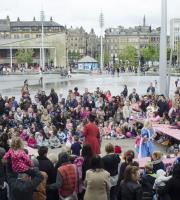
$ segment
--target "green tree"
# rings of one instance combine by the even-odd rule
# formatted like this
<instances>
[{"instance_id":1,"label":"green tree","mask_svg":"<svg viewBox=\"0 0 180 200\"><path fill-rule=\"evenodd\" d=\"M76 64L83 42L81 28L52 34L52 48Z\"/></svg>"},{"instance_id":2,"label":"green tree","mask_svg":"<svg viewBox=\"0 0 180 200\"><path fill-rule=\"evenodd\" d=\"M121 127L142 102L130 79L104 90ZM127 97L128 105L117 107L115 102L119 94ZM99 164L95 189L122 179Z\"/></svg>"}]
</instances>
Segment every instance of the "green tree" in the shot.
<instances>
[{"instance_id":1,"label":"green tree","mask_svg":"<svg viewBox=\"0 0 180 200\"><path fill-rule=\"evenodd\" d=\"M145 48L142 50L142 54L145 60L145 62L147 62L151 61L153 66L154 61L159 61L159 48L157 48L150 44L151 45L149 45Z\"/></svg>"},{"instance_id":2,"label":"green tree","mask_svg":"<svg viewBox=\"0 0 180 200\"><path fill-rule=\"evenodd\" d=\"M108 65L110 61L110 56L108 52L104 52L104 65Z\"/></svg>"},{"instance_id":3,"label":"green tree","mask_svg":"<svg viewBox=\"0 0 180 200\"><path fill-rule=\"evenodd\" d=\"M123 63L128 63L125 61L128 61L130 65L135 66L137 66L138 62L138 60L137 51L135 47L131 46L126 46L128 47L125 47L119 56L119 63L121 59Z\"/></svg>"},{"instance_id":4,"label":"green tree","mask_svg":"<svg viewBox=\"0 0 180 200\"><path fill-rule=\"evenodd\" d=\"M33 55L34 53L33 49L19 49L16 53L16 59L18 64L27 64L25 63L29 64L32 63L33 59Z\"/></svg>"}]
</instances>

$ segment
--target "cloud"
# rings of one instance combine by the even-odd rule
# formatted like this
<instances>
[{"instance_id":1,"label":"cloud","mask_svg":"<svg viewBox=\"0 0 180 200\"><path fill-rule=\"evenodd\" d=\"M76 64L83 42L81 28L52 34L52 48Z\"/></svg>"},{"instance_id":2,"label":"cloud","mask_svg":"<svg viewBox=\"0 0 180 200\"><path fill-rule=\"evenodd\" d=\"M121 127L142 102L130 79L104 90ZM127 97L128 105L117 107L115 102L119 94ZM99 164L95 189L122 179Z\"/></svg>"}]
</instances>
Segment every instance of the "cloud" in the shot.
<instances>
[{"instance_id":1,"label":"cloud","mask_svg":"<svg viewBox=\"0 0 180 200\"><path fill-rule=\"evenodd\" d=\"M43 5L45 11L46 19L47 21L51 15L54 20L58 22L63 25L78 27L82 26L88 31L92 28L94 28L96 32L99 32L99 14L101 10L103 11L105 20L105 27L115 27L121 25L127 27L142 24L142 20L144 15L146 14L147 24L156 27L160 26L161 10L161 0L96 0L92 0L90 1L84 0L26 0L7 0L1 2L0 17L5 18L8 14L12 20L16 20L19 15L21 20L32 20L34 16L38 19L40 15L40 11ZM180 0L168 0L168 23L171 18L176 17L180 17L179 11L180 9Z\"/></svg>"}]
</instances>

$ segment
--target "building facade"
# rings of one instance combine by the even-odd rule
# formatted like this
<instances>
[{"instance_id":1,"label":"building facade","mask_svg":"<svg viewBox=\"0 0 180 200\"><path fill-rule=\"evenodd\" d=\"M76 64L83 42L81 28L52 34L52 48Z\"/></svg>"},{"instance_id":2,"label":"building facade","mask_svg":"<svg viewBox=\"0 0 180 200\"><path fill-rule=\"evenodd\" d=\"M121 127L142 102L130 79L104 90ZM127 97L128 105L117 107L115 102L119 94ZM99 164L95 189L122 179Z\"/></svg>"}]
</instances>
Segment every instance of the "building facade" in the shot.
<instances>
[{"instance_id":1,"label":"building facade","mask_svg":"<svg viewBox=\"0 0 180 200\"><path fill-rule=\"evenodd\" d=\"M176 19L171 19L170 22L170 47L175 51L177 51L179 42L180 40L180 18L174 18Z\"/></svg>"},{"instance_id":2,"label":"building facade","mask_svg":"<svg viewBox=\"0 0 180 200\"><path fill-rule=\"evenodd\" d=\"M32 64L36 65L40 65L41 61L42 42L41 38L42 34L42 21L36 21L35 16L32 21L21 21L19 17L16 21L10 21L9 16L5 19L0 19L0 64L10 65L11 66L17 64L15 56L18 49L25 49L32 48L34 53L33 58L33 62ZM55 23L51 17L50 20L43 22L44 32L44 45L45 63L46 65L53 64L53 66L66 66L66 37L65 28L56 22Z\"/></svg>"},{"instance_id":3,"label":"building facade","mask_svg":"<svg viewBox=\"0 0 180 200\"><path fill-rule=\"evenodd\" d=\"M140 50L144 48L148 45L151 44L156 47L160 47L160 28L154 29L151 28L151 26L146 26L145 17L143 19L143 24L142 26L138 26L127 28L122 27L124 26L120 26L116 28L109 28L105 30L105 51L110 55L111 59L111 61L114 56L117 61L119 55L120 55L124 48L128 46L131 46L135 47L137 51L139 56L140 56Z\"/></svg>"},{"instance_id":4,"label":"building facade","mask_svg":"<svg viewBox=\"0 0 180 200\"><path fill-rule=\"evenodd\" d=\"M71 64L71 62L76 62L81 58L87 55L92 57L95 58L97 57L98 52L98 48L99 42L98 44L99 39L96 35L93 29L88 33L85 31L83 27L78 28L74 28L70 27L72 28L67 29L67 44L68 60Z\"/></svg>"}]
</instances>

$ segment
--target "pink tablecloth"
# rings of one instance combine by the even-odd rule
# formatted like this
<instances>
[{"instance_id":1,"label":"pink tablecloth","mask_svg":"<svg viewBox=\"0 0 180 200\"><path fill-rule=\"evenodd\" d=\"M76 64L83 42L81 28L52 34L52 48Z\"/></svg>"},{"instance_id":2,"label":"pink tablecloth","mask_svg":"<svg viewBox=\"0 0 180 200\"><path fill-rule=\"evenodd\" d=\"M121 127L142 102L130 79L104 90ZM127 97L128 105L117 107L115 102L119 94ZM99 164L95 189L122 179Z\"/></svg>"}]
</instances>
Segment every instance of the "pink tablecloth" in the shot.
<instances>
[{"instance_id":1,"label":"pink tablecloth","mask_svg":"<svg viewBox=\"0 0 180 200\"><path fill-rule=\"evenodd\" d=\"M180 141L180 130L175 127L169 125L159 124L153 124L153 128L154 128L156 132L160 132L176 139Z\"/></svg>"},{"instance_id":2,"label":"pink tablecloth","mask_svg":"<svg viewBox=\"0 0 180 200\"><path fill-rule=\"evenodd\" d=\"M147 163L150 162L151 162L151 158L149 157L144 157L146 158L134 159L135 162L136 160L139 164L139 167L142 168L144 168ZM163 161L164 164L166 165L164 166L168 166L173 163L176 159L176 157L172 158L164 158Z\"/></svg>"}]
</instances>

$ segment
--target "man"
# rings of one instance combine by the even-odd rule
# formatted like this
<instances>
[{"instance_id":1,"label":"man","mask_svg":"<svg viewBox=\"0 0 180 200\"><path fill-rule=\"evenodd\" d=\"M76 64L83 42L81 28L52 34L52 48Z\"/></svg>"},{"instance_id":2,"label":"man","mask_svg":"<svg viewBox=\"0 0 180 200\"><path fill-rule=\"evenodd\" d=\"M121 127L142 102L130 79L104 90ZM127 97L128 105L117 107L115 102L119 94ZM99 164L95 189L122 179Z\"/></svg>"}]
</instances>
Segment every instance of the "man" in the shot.
<instances>
[{"instance_id":1,"label":"man","mask_svg":"<svg viewBox=\"0 0 180 200\"><path fill-rule=\"evenodd\" d=\"M20 174L16 177L17 176L11 175L9 176L8 181L10 188L10 192L11 200L33 200L33 194L37 187L41 182L43 179L42 175L41 174L38 170L31 170L29 173L29 174L24 173Z\"/></svg>"},{"instance_id":2,"label":"man","mask_svg":"<svg viewBox=\"0 0 180 200\"><path fill-rule=\"evenodd\" d=\"M47 176L48 174L47 184L51 184L55 182L56 178L56 172L55 168L52 163L47 157L48 152L48 148L44 146L43 146L39 148L38 152L39 156L38 155L37 159L39 162L39 170L43 172L46 172ZM53 191L47 191L47 200L55 200L57 195L57 191L55 190Z\"/></svg>"},{"instance_id":3,"label":"man","mask_svg":"<svg viewBox=\"0 0 180 200\"><path fill-rule=\"evenodd\" d=\"M161 118L163 116L163 112L164 113L169 111L168 104L165 97L163 96L165 95L160 95L159 97L158 104L157 104L159 108L159 113Z\"/></svg>"},{"instance_id":4,"label":"man","mask_svg":"<svg viewBox=\"0 0 180 200\"><path fill-rule=\"evenodd\" d=\"M95 123L95 117L91 114L89 117L89 123L85 126L83 134L84 134L85 140L85 144L90 144L94 153L96 154L100 154L100 135L99 130Z\"/></svg>"},{"instance_id":5,"label":"man","mask_svg":"<svg viewBox=\"0 0 180 200\"><path fill-rule=\"evenodd\" d=\"M135 87L132 92L129 96L129 100L132 102L138 102L139 100L139 96L136 92L136 91Z\"/></svg>"},{"instance_id":6,"label":"man","mask_svg":"<svg viewBox=\"0 0 180 200\"><path fill-rule=\"evenodd\" d=\"M154 88L152 83L150 83L150 85L147 89L147 93L153 95L151 94L155 94L155 86Z\"/></svg>"},{"instance_id":7,"label":"man","mask_svg":"<svg viewBox=\"0 0 180 200\"><path fill-rule=\"evenodd\" d=\"M50 190L58 189L59 191L59 195L60 199L71 198L74 200L75 199L77 199L76 193L78 180L77 174L77 170L75 165L70 163L69 155L65 152L61 154L61 165L58 169L56 180L56 183L52 184L47 186L47 189Z\"/></svg>"}]
</instances>

